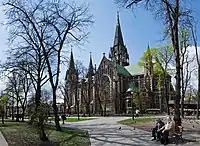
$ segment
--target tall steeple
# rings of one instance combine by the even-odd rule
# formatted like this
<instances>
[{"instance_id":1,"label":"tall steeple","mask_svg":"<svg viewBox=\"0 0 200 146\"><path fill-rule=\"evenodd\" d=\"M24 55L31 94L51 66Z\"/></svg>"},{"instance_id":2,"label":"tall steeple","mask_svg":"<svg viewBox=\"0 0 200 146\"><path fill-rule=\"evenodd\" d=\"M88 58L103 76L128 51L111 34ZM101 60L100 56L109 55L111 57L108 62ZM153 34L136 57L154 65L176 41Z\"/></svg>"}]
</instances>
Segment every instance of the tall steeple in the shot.
<instances>
[{"instance_id":1,"label":"tall steeple","mask_svg":"<svg viewBox=\"0 0 200 146\"><path fill-rule=\"evenodd\" d=\"M86 76L88 78L93 76L94 74L94 70L92 60L92 56L90 51L90 60L89 65L88 72Z\"/></svg>"},{"instance_id":2,"label":"tall steeple","mask_svg":"<svg viewBox=\"0 0 200 146\"><path fill-rule=\"evenodd\" d=\"M119 12L117 12L117 23L116 28L114 41L114 45L113 46L121 45L124 46L123 38L122 35L120 23L119 16Z\"/></svg>"},{"instance_id":3,"label":"tall steeple","mask_svg":"<svg viewBox=\"0 0 200 146\"><path fill-rule=\"evenodd\" d=\"M117 21L116 28L115 32L114 41L113 47L111 47L109 55L109 58L111 58L111 60L117 64L124 66L130 65L129 64L129 57L126 46L124 44L122 33L121 29L119 15L119 11L117 14Z\"/></svg>"},{"instance_id":4,"label":"tall steeple","mask_svg":"<svg viewBox=\"0 0 200 146\"><path fill-rule=\"evenodd\" d=\"M69 69L73 70L74 71L75 70L75 66L73 54L72 49L71 50L70 61L69 65Z\"/></svg>"},{"instance_id":5,"label":"tall steeple","mask_svg":"<svg viewBox=\"0 0 200 146\"><path fill-rule=\"evenodd\" d=\"M70 79L72 79L72 77L76 72L77 74L77 71L75 67L75 64L72 50L71 48L71 52L69 65L68 70L67 69L65 80Z\"/></svg>"},{"instance_id":6,"label":"tall steeple","mask_svg":"<svg viewBox=\"0 0 200 146\"><path fill-rule=\"evenodd\" d=\"M149 45L148 43L146 54L145 62L145 66L147 74L152 75L153 71L153 60L151 50L149 46Z\"/></svg>"}]
</instances>

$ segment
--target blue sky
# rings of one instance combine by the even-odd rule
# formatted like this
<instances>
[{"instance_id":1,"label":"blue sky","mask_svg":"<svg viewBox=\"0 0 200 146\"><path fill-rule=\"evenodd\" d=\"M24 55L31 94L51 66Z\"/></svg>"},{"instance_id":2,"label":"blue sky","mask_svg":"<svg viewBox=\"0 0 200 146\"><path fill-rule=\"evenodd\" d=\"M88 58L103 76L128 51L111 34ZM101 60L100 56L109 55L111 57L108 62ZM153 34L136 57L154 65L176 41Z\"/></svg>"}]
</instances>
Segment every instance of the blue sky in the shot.
<instances>
[{"instance_id":1,"label":"blue sky","mask_svg":"<svg viewBox=\"0 0 200 146\"><path fill-rule=\"evenodd\" d=\"M91 12L94 16L95 23L90 30L90 34L88 38L88 43L81 47L81 49L74 47L73 46L74 56L76 60L82 60L86 66L88 66L89 60L89 52L92 52L93 59L93 63L98 65L100 62L104 51L108 57L110 47L112 47L113 43L114 36L116 24L116 16L118 10L120 13L120 20L122 32L124 39L125 45L127 46L130 58L130 63L133 64L137 63L145 50L146 50L148 43L150 44L150 47L156 47L164 45L160 41L163 35L164 26L162 24L160 20L155 20L153 15L149 12L148 12L141 8L138 9L133 12L130 10L123 9L118 7L114 2L114 0L74 0L78 3L88 3L90 7ZM0 27L0 51L1 49L0 58L2 60L6 59L3 51L7 49L6 41L7 35L5 28ZM195 10L196 19L200 20L200 10L197 9L200 4L200 0L193 0L192 8ZM4 16L2 11L0 11L0 22L4 21ZM198 23L198 37L200 41L200 26ZM62 74L64 75L67 69L66 65L62 70ZM69 53L64 55L69 56Z\"/></svg>"},{"instance_id":2,"label":"blue sky","mask_svg":"<svg viewBox=\"0 0 200 146\"><path fill-rule=\"evenodd\" d=\"M134 12L130 10L126 10L117 6L114 2L114 0L82 0L81 3L85 2L89 3L92 14L93 13L95 21L94 25L91 29L91 33L89 37L89 43L85 44L83 48L85 50L80 52L80 50L75 49L75 58L78 59L83 60L88 67L89 56L89 52L92 52L93 59L93 63L99 64L101 60L102 54L104 51L108 55L109 50L113 43L114 36L116 23L116 14L118 10L120 13L120 19L122 32L124 39L125 45L127 45L128 51L130 55L130 63L136 64L140 58L147 47L148 43L150 44L150 47L155 47L162 46L163 42L160 41L163 35L164 26L163 26L161 21L155 20L153 14L141 8L135 10ZM198 5L200 5L200 1L194 0L191 6L196 11L195 15L198 20L200 20L200 10L198 10ZM200 38L200 30L198 30L198 38ZM80 0L77 0L78 3ZM198 27L200 28L198 23Z\"/></svg>"}]
</instances>

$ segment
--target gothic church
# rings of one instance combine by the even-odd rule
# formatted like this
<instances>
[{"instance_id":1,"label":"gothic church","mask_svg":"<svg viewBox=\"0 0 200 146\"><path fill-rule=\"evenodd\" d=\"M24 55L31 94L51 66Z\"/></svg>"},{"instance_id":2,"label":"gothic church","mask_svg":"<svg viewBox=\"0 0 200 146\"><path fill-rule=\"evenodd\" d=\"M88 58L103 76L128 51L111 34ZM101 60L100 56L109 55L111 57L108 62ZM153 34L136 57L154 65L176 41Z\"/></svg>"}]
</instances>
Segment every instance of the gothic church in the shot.
<instances>
[{"instance_id":1,"label":"gothic church","mask_svg":"<svg viewBox=\"0 0 200 146\"><path fill-rule=\"evenodd\" d=\"M90 54L90 61L88 70L87 74L84 79L79 79L72 52L71 53L69 68L66 73L66 83L67 95L68 99L66 105L67 103L67 109L70 114L75 114L78 112L84 114L115 115L126 114L130 114L132 109L132 105L144 112L146 109L155 108L165 112L165 105L166 101L163 97L163 89L158 89L157 85L159 78L152 76L153 64L151 56L146 67L141 66L137 64L130 64L128 50L124 43L120 23L119 16L118 14L113 46L110 48L110 52L108 58L104 52L99 67L93 67L92 58ZM171 78L169 75L167 87L169 92L168 94L170 99L173 92L173 88L171 84ZM150 51L150 47L146 48Z\"/></svg>"}]
</instances>

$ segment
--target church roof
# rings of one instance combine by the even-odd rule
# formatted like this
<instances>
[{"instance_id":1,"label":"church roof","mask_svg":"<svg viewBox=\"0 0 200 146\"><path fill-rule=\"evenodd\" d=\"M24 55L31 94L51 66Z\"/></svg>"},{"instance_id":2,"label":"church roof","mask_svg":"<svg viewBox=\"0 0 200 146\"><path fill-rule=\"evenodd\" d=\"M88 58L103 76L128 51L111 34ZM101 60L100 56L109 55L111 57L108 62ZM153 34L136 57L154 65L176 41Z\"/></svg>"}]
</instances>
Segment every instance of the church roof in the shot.
<instances>
[{"instance_id":1,"label":"church roof","mask_svg":"<svg viewBox=\"0 0 200 146\"><path fill-rule=\"evenodd\" d=\"M131 74L126 70L127 69L122 66L117 64L116 69L119 74L121 74L125 76L131 76Z\"/></svg>"},{"instance_id":2,"label":"church roof","mask_svg":"<svg viewBox=\"0 0 200 146\"><path fill-rule=\"evenodd\" d=\"M126 92L132 92L136 91L137 88L136 87L134 83L128 83L126 87L127 91L126 89Z\"/></svg>"},{"instance_id":3,"label":"church roof","mask_svg":"<svg viewBox=\"0 0 200 146\"><path fill-rule=\"evenodd\" d=\"M144 74L144 70L143 67L137 64L132 64L128 66L125 66L125 68L129 73L130 74L133 76L136 75Z\"/></svg>"},{"instance_id":4,"label":"church roof","mask_svg":"<svg viewBox=\"0 0 200 146\"><path fill-rule=\"evenodd\" d=\"M144 74L144 70L143 67L137 64L132 64L128 66L124 66L126 67L117 64L117 67L116 68L118 73L123 75L126 76L132 76L137 75Z\"/></svg>"}]
</instances>

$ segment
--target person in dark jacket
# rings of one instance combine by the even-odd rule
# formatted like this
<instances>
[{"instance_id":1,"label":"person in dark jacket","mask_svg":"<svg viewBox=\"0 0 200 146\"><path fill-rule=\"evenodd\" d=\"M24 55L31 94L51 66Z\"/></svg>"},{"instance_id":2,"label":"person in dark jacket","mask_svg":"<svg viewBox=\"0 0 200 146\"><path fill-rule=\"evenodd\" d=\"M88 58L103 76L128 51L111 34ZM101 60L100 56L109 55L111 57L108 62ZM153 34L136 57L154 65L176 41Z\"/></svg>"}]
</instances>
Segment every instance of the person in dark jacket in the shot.
<instances>
[{"instance_id":1,"label":"person in dark jacket","mask_svg":"<svg viewBox=\"0 0 200 146\"><path fill-rule=\"evenodd\" d=\"M158 131L158 129L162 128L165 124L164 123L161 119L157 119L156 121L156 125L152 130L152 135L153 139L151 140L158 140L159 141L161 137L162 131Z\"/></svg>"},{"instance_id":2,"label":"person in dark jacket","mask_svg":"<svg viewBox=\"0 0 200 146\"><path fill-rule=\"evenodd\" d=\"M64 114L60 117L62 118L63 124L65 124L64 121L66 120L66 116Z\"/></svg>"}]
</instances>

